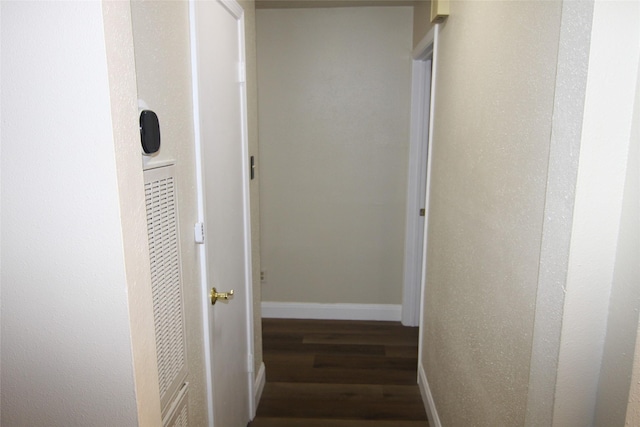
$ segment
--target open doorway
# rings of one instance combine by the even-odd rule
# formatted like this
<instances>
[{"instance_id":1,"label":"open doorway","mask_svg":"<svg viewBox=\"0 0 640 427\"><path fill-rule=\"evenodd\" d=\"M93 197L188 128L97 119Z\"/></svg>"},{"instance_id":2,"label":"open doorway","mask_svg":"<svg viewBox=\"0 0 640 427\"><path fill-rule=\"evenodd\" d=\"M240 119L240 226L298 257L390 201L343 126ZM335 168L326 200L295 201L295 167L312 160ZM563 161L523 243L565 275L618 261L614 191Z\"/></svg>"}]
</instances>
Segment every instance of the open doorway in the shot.
<instances>
[{"instance_id":1,"label":"open doorway","mask_svg":"<svg viewBox=\"0 0 640 427\"><path fill-rule=\"evenodd\" d=\"M340 320L391 321L401 322L403 313L403 277L406 273L405 251L412 253L413 297L407 298L414 314L410 326L419 325L424 219L419 212L426 204L431 55L427 52L418 58L412 55L412 9L400 7L378 8L373 7L302 10L258 10L257 23L261 193L260 197L263 318L329 319L327 325ZM311 356L302 351L293 355L266 355L285 365L287 375L293 363L323 364L326 356ZM408 187L415 207L412 212L420 221L410 229L408 222ZM416 343L409 377L415 387L417 367L417 330L413 328ZM317 333L304 330L301 340L317 340ZM286 340L294 335L275 331L276 340ZM340 361L326 362L342 366L355 356L351 355ZM267 330L286 327L265 322ZM321 338L344 340L344 325L339 336ZM411 123L413 115L426 118L419 123ZM271 343L263 339L266 353ZM352 34L345 38L346 26ZM286 347L294 344L279 342Z\"/></svg>"}]
</instances>

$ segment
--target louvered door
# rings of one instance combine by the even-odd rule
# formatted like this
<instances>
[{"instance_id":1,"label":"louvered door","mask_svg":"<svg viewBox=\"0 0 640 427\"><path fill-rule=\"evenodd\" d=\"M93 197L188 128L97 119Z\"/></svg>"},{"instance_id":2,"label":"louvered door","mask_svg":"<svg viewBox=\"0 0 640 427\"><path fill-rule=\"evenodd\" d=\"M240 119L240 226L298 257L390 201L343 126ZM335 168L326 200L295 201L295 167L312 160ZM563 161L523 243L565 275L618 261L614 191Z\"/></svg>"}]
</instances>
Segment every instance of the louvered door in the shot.
<instances>
[{"instance_id":1,"label":"louvered door","mask_svg":"<svg viewBox=\"0 0 640 427\"><path fill-rule=\"evenodd\" d=\"M187 413L188 385L185 381L187 376L186 351L183 294L181 271L177 205L177 190L175 176L175 165L170 165L144 170L145 191L152 286L160 394L164 426L187 426Z\"/></svg>"}]
</instances>

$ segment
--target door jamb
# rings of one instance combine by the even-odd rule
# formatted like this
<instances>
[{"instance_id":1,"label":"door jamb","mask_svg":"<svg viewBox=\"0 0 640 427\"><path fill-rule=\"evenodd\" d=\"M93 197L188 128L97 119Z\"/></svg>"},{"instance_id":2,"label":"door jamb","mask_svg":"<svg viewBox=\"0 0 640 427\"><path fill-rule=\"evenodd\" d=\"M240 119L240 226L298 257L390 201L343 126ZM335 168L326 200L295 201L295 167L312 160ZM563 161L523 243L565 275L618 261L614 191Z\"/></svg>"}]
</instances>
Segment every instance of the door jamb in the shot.
<instances>
[{"instance_id":1,"label":"door jamb","mask_svg":"<svg viewBox=\"0 0 640 427\"><path fill-rule=\"evenodd\" d=\"M418 326L420 321L422 284L426 246L426 230L428 222L428 204L429 180L431 164L431 135L433 88L434 76L432 71L433 67L435 34L434 27L421 41L413 51L412 72L411 132L410 141L409 173L408 182L403 287L402 322L406 326ZM417 215L422 206L425 210L424 218ZM425 231L420 233L421 228ZM420 250L422 246L422 257Z\"/></svg>"},{"instance_id":2,"label":"door jamb","mask_svg":"<svg viewBox=\"0 0 640 427\"><path fill-rule=\"evenodd\" d=\"M200 118L198 81L197 38L195 25L196 17L194 0L189 0L190 53L192 76L192 93L195 155L197 203L198 221L204 225L205 213L205 199L203 182L202 151L200 123ZM208 427L213 427L213 416L214 408L212 376L210 331L208 320L208 302L206 298L202 298L203 343L206 381L206 390ZM206 261L207 253L205 245L200 245L198 253L199 257L202 295L206 295L207 279Z\"/></svg>"},{"instance_id":3,"label":"door jamb","mask_svg":"<svg viewBox=\"0 0 640 427\"><path fill-rule=\"evenodd\" d=\"M435 24L432 28L416 47L413 52L414 61L423 61L431 56L431 86L429 106L427 172L425 218L425 224L423 236L422 275L420 283L420 305L418 363L418 383L429 422L429 425L436 427L442 426L428 382L425 368L422 362L424 349L425 303L425 298L427 271L428 229L428 222L429 212L432 163L434 118L438 59L438 43L440 24Z\"/></svg>"}]
</instances>

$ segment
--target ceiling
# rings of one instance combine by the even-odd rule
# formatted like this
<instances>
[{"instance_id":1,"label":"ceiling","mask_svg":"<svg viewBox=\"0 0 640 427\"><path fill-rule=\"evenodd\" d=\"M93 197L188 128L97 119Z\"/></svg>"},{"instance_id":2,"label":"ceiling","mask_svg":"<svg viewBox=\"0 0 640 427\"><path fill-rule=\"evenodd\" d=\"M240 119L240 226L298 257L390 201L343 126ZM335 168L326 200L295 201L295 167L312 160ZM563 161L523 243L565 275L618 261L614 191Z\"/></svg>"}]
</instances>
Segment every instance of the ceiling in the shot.
<instances>
[{"instance_id":1,"label":"ceiling","mask_svg":"<svg viewBox=\"0 0 640 427\"><path fill-rule=\"evenodd\" d=\"M342 7L399 6L412 6L418 1L410 0L255 0L256 8L261 9L292 8L319 8Z\"/></svg>"}]
</instances>

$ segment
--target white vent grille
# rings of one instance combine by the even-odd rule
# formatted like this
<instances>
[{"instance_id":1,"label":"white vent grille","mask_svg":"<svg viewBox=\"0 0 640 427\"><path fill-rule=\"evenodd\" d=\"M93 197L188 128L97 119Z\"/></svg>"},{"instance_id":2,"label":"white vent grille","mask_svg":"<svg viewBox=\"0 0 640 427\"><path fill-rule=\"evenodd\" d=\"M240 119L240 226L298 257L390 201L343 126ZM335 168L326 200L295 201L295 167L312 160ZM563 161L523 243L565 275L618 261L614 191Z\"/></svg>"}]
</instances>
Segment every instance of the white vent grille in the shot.
<instances>
[{"instance_id":1,"label":"white vent grille","mask_svg":"<svg viewBox=\"0 0 640 427\"><path fill-rule=\"evenodd\" d=\"M180 268L179 236L178 232L176 186L173 165L145 171L145 191L151 271L159 381L162 408L163 414L186 377L185 343L182 288Z\"/></svg>"}]
</instances>

